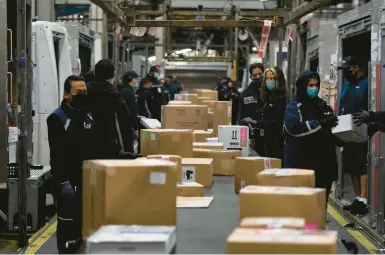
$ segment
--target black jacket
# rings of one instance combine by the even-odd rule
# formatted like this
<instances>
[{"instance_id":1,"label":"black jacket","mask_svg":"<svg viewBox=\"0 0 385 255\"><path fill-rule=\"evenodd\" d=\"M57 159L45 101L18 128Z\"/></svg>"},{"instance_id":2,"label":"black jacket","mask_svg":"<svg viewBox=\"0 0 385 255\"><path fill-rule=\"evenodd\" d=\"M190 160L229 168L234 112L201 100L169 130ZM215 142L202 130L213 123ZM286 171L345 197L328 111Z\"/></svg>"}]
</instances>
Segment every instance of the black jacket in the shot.
<instances>
[{"instance_id":1,"label":"black jacket","mask_svg":"<svg viewBox=\"0 0 385 255\"><path fill-rule=\"evenodd\" d=\"M125 101L123 98L113 86L113 85L106 81L95 81L88 84L89 108L94 120L94 130L97 140L95 147L96 153L98 159L116 159L120 154L120 152L129 152L133 153L133 127L132 118Z\"/></svg>"},{"instance_id":2,"label":"black jacket","mask_svg":"<svg viewBox=\"0 0 385 255\"><path fill-rule=\"evenodd\" d=\"M310 71L303 71L300 75L296 83L297 91L297 95L286 107L284 118L284 125L287 136L284 157L284 167L289 168L310 169L315 171L316 177L316 183L330 183L338 178L338 166L335 146L343 146L343 143L332 134L330 129L326 129L321 126L321 121L326 118L334 115L332 108L324 101L318 97L312 99L307 96L306 90L308 81L310 77L314 77L319 80L318 74Z\"/></svg>"},{"instance_id":3,"label":"black jacket","mask_svg":"<svg viewBox=\"0 0 385 255\"><path fill-rule=\"evenodd\" d=\"M135 92L132 86L128 85L120 84L118 86L118 90L119 92L123 97L128 107L130 113L132 125L134 130L138 130L139 129L138 118L137 119L138 113L137 101L136 97Z\"/></svg>"},{"instance_id":4,"label":"black jacket","mask_svg":"<svg viewBox=\"0 0 385 255\"><path fill-rule=\"evenodd\" d=\"M261 84L263 79L257 79L259 80L252 81L246 89L241 93L239 115L239 120L241 120L248 117L259 122L262 118L262 114L261 110L263 106L263 103L261 99L260 92ZM251 138L251 146L260 156L264 156L265 152L263 142L263 137L259 130L254 132Z\"/></svg>"},{"instance_id":5,"label":"black jacket","mask_svg":"<svg viewBox=\"0 0 385 255\"><path fill-rule=\"evenodd\" d=\"M137 90L137 98L138 114L147 118L152 117L151 112L148 105L149 105L150 101L153 97L153 95L151 91L151 89L146 89L142 87Z\"/></svg>"},{"instance_id":6,"label":"black jacket","mask_svg":"<svg viewBox=\"0 0 385 255\"><path fill-rule=\"evenodd\" d=\"M262 114L261 120L257 124L258 127L264 130L264 143L266 154L266 156L270 157L279 158L283 160L284 142L283 125L284 113L286 105L286 100L285 91L282 87L269 92L266 88L261 88L261 94L264 105L261 110Z\"/></svg>"},{"instance_id":7,"label":"black jacket","mask_svg":"<svg viewBox=\"0 0 385 255\"><path fill-rule=\"evenodd\" d=\"M60 183L63 183L69 181L73 186L81 185L82 181L82 162L88 159L92 159L94 156L93 150L94 136L92 132L92 119L89 112L81 112L70 108L62 101L62 105L47 117L48 139L50 150L50 162L55 188L58 188Z\"/></svg>"}]
</instances>

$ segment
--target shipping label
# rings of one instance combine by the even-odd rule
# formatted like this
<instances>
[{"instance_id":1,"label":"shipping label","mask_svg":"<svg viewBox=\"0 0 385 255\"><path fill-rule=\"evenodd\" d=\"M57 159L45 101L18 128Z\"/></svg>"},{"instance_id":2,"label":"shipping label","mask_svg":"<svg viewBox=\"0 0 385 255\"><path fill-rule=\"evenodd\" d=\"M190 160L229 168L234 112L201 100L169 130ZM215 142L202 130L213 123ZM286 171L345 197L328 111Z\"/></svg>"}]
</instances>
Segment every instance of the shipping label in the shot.
<instances>
[{"instance_id":1,"label":"shipping label","mask_svg":"<svg viewBox=\"0 0 385 255\"><path fill-rule=\"evenodd\" d=\"M196 171L195 166L182 166L182 182L195 182L196 178Z\"/></svg>"}]
</instances>

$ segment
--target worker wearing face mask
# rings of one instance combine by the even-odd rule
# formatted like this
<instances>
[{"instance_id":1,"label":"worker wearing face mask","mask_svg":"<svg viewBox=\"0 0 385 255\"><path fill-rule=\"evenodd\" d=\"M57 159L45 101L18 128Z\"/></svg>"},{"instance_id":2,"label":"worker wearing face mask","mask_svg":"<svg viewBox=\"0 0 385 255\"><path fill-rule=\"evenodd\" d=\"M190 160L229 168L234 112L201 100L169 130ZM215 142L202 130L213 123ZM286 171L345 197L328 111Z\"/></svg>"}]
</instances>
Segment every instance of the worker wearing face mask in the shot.
<instances>
[{"instance_id":1,"label":"worker wearing face mask","mask_svg":"<svg viewBox=\"0 0 385 255\"><path fill-rule=\"evenodd\" d=\"M261 97L264 104L262 110L262 119L255 122L256 130L263 130L263 138L264 142L265 156L275 158L279 158L283 160L284 144L284 136L282 128L283 124L284 112L286 105L286 92L284 87L279 83L278 76L275 68L270 68L265 70L263 83L261 89Z\"/></svg>"},{"instance_id":2,"label":"worker wearing face mask","mask_svg":"<svg viewBox=\"0 0 385 255\"><path fill-rule=\"evenodd\" d=\"M257 120L261 119L261 110L263 106L263 103L260 96L260 90L263 79L264 66L260 63L256 63L249 66L250 77L252 81L248 86L241 94L240 102L239 123L241 125L250 125L252 122L252 120ZM255 132L252 135L250 140L251 144L251 148L259 155L264 155L264 148L262 140L263 134Z\"/></svg>"},{"instance_id":3,"label":"worker wearing face mask","mask_svg":"<svg viewBox=\"0 0 385 255\"><path fill-rule=\"evenodd\" d=\"M95 75L97 80L88 84L89 103L90 111L94 119L94 128L95 134L98 140L95 146L97 159L115 159L124 157L125 158L135 158L133 144L133 131L134 131L131 114L123 97L117 90L118 89L114 86L116 74L114 64L109 60L100 60L95 66Z\"/></svg>"},{"instance_id":4,"label":"worker wearing face mask","mask_svg":"<svg viewBox=\"0 0 385 255\"><path fill-rule=\"evenodd\" d=\"M344 146L342 154L343 164L343 173L350 173L355 193L356 199L349 205L344 207L344 210L350 211L353 214L363 215L368 213L367 202L368 183L367 168L367 142L361 143L348 143ZM339 103L339 115L354 114L361 110L368 111L368 79L361 67L360 61L356 58L351 56L347 56L343 60L338 69L342 69L346 82L341 89Z\"/></svg>"},{"instance_id":5,"label":"worker wearing face mask","mask_svg":"<svg viewBox=\"0 0 385 255\"><path fill-rule=\"evenodd\" d=\"M332 134L331 129L338 125L338 119L329 105L318 96L320 85L320 78L318 74L307 70L300 74L296 82L296 95L293 100L289 102L285 110L284 117L284 127L286 134L286 145L284 153L284 167L288 168L311 169L315 171L316 181L316 187L326 189L326 195L329 196L333 181L337 180L338 176L338 166L335 146L340 146L344 144Z\"/></svg>"},{"instance_id":6,"label":"worker wearing face mask","mask_svg":"<svg viewBox=\"0 0 385 255\"><path fill-rule=\"evenodd\" d=\"M82 166L83 161L89 159L93 158L93 147L94 137L92 131L92 117L88 110L87 89L84 79L78 76L69 76L64 83L64 98L60 106L47 118L48 136L50 151L51 165L54 187L54 195L57 206L57 245L59 254L69 254L76 253L81 244L82 236Z\"/></svg>"}]
</instances>

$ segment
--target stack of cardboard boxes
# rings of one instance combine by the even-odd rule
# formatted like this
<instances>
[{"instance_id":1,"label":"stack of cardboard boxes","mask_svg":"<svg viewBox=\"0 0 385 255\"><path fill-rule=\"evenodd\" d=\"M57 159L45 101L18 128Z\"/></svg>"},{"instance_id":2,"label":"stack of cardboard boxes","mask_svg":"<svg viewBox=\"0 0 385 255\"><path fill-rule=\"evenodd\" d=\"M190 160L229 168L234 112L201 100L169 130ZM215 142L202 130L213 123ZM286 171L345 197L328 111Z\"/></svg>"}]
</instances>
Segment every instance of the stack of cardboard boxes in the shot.
<instances>
[{"instance_id":1,"label":"stack of cardboard boxes","mask_svg":"<svg viewBox=\"0 0 385 255\"><path fill-rule=\"evenodd\" d=\"M234 191L239 194L240 204L240 227L235 229L227 239L227 253L336 253L336 233L316 230L310 232L304 229L313 226L323 229L326 218L326 195L324 189L315 189L315 180L314 171L297 169L281 169L281 159L257 157L248 157L248 128L237 126L231 126L231 104L227 102L219 102L217 91L198 89L192 94L175 95L176 100L162 108L162 129L152 129L142 130L140 138L142 158L135 160L98 160L85 162L83 174L83 234L86 238L104 225L142 225L140 229L148 229L143 226L152 226L152 233L160 234L154 229L172 226L166 234L162 233L159 252L163 253L165 241L169 242L175 235L177 197L204 197L204 188L211 188L213 181L213 175L227 175L234 176ZM115 226L99 230L114 232L121 231ZM89 243L97 243L95 235ZM126 233L128 238L132 238L131 233ZM128 230L133 227L125 226Z\"/></svg>"}]
</instances>

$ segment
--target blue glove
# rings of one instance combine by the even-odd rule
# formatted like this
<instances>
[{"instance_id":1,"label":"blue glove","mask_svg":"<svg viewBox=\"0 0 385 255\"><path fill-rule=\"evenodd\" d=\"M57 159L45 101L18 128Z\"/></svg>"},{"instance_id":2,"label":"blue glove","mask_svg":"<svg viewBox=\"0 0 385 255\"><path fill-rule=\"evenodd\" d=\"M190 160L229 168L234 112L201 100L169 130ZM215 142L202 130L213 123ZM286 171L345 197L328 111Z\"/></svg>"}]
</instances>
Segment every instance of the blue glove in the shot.
<instances>
[{"instance_id":1,"label":"blue glove","mask_svg":"<svg viewBox=\"0 0 385 255\"><path fill-rule=\"evenodd\" d=\"M75 192L73 188L69 182L69 181L62 183L61 186L61 195L75 196Z\"/></svg>"}]
</instances>

